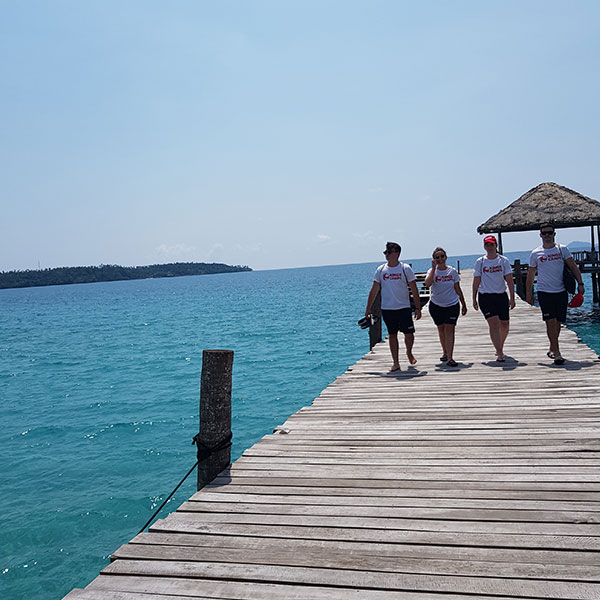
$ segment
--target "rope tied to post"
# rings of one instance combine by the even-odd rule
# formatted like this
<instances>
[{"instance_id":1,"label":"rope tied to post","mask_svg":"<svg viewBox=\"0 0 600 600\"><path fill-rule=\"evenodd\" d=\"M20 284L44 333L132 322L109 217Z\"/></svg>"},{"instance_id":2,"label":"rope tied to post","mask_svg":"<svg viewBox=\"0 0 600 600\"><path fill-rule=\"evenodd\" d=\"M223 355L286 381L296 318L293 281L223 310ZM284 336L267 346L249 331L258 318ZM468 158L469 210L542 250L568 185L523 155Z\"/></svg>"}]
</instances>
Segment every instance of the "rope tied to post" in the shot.
<instances>
[{"instance_id":1,"label":"rope tied to post","mask_svg":"<svg viewBox=\"0 0 600 600\"><path fill-rule=\"evenodd\" d=\"M232 432L230 431L228 435L220 441L210 447L200 441L200 433L196 434L191 442L197 446L197 458L199 462L208 458L213 454L217 452L232 447Z\"/></svg>"}]
</instances>

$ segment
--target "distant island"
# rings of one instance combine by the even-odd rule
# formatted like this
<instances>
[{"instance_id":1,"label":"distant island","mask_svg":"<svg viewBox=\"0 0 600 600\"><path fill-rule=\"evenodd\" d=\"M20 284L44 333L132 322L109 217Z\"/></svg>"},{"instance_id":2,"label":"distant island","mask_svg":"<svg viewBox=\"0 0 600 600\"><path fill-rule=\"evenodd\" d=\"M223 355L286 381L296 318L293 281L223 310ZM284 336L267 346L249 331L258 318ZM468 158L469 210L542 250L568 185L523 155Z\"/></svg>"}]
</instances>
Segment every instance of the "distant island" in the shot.
<instances>
[{"instance_id":1,"label":"distant island","mask_svg":"<svg viewBox=\"0 0 600 600\"><path fill-rule=\"evenodd\" d=\"M31 270L0 272L0 289L102 282L155 278L188 276L248 271L253 270L247 266L234 265L234 266L218 263L210 263L178 262L180 263L159 264L146 266L126 267L115 265L108 265L77 267L63 267L38 270Z\"/></svg>"}]
</instances>

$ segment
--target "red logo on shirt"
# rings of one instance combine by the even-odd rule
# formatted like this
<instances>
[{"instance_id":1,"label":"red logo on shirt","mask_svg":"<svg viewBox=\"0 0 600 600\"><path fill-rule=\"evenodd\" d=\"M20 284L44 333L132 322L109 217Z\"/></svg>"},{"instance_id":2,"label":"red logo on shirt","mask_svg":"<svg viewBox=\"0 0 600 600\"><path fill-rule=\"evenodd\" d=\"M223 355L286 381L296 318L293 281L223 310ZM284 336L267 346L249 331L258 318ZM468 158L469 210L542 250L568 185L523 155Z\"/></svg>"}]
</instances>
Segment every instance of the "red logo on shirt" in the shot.
<instances>
[{"instance_id":1,"label":"red logo on shirt","mask_svg":"<svg viewBox=\"0 0 600 600\"><path fill-rule=\"evenodd\" d=\"M483 267L482 271L486 273L490 273L501 272L503 269L504 268L500 265L496 266L488 267Z\"/></svg>"},{"instance_id":2,"label":"red logo on shirt","mask_svg":"<svg viewBox=\"0 0 600 600\"><path fill-rule=\"evenodd\" d=\"M562 258L560 254L559 252L559 254L542 255L539 259L541 263L548 261L560 260Z\"/></svg>"},{"instance_id":3,"label":"red logo on shirt","mask_svg":"<svg viewBox=\"0 0 600 600\"><path fill-rule=\"evenodd\" d=\"M445 275L443 276L435 276L435 282L444 282L453 281L453 279L452 275Z\"/></svg>"}]
</instances>

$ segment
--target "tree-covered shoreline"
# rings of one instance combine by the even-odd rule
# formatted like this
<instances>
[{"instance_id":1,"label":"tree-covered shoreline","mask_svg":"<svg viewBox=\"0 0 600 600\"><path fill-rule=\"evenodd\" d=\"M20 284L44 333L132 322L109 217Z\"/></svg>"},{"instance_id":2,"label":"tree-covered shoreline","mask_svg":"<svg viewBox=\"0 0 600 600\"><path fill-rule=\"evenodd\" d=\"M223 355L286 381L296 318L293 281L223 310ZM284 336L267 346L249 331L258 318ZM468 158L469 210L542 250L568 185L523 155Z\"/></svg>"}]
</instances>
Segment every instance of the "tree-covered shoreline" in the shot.
<instances>
[{"instance_id":1,"label":"tree-covered shoreline","mask_svg":"<svg viewBox=\"0 0 600 600\"><path fill-rule=\"evenodd\" d=\"M28 270L0 272L0 289L32 287L129 280L140 279L186 276L249 271L253 270L247 266L211 263L177 262L179 263L158 264L145 266L125 267L118 265L85 266L77 267L62 267L37 270Z\"/></svg>"}]
</instances>

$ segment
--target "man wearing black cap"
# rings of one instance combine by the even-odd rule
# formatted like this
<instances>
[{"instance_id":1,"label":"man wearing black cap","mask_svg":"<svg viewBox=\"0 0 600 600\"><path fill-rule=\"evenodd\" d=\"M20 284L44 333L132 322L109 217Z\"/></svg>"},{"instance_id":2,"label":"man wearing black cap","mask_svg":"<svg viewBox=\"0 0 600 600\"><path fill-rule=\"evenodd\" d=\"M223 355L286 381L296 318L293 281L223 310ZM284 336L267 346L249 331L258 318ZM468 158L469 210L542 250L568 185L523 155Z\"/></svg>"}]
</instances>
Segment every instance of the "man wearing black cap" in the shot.
<instances>
[{"instance_id":1,"label":"man wearing black cap","mask_svg":"<svg viewBox=\"0 0 600 600\"><path fill-rule=\"evenodd\" d=\"M526 301L533 306L533 284L537 269L537 284L538 300L546 326L549 343L548 357L552 359L556 365L564 365L565 359L561 356L558 342L561 326L566 320L568 293L564 286L563 271L566 264L578 283L578 293L584 295L584 287L581 274L567 246L555 243L555 227L551 224L543 224L540 228L540 235L543 244L531 252L526 283Z\"/></svg>"},{"instance_id":2,"label":"man wearing black cap","mask_svg":"<svg viewBox=\"0 0 600 600\"><path fill-rule=\"evenodd\" d=\"M379 266L376 271L373 284L369 294L365 312L365 316L369 317L372 304L381 289L381 301L382 317L386 325L389 336L389 346L393 361L390 373L400 371L399 354L398 331L403 332L406 349L406 353L410 364L414 365L417 361L412 352L415 330L411 312L409 290L411 290L415 306L415 320L421 319L421 306L415 276L410 266L399 262L401 247L395 242L387 242L384 254L387 258L387 262Z\"/></svg>"}]
</instances>

